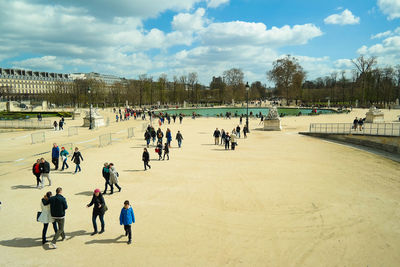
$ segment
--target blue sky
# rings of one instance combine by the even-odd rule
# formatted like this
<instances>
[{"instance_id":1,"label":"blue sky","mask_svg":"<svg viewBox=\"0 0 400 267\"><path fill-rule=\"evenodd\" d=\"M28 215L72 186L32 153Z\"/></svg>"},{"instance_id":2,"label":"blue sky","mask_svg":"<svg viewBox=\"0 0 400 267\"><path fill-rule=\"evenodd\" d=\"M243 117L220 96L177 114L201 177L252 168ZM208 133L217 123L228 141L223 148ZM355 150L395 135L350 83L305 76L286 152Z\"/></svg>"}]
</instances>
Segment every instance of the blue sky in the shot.
<instances>
[{"instance_id":1,"label":"blue sky","mask_svg":"<svg viewBox=\"0 0 400 267\"><path fill-rule=\"evenodd\" d=\"M311 0L306 1L282 0L153 0L142 1L122 0L117 1L99 0L56 0L52 1L40 0L0 0L0 68L20 68L53 72L100 72L128 78L136 78L141 74L147 74L155 79L164 72L171 81L176 76L186 75L190 72L197 72L201 83L208 84L214 76L222 75L223 71L232 68L241 68L245 74L245 79L251 82L258 80L267 84L265 72L271 69L273 61L287 54L295 56L307 72L307 80L343 70L350 74L352 67L351 60L361 55L377 57L379 66L394 66L400 64L400 0L333 0L329 1Z\"/></svg>"}]
</instances>

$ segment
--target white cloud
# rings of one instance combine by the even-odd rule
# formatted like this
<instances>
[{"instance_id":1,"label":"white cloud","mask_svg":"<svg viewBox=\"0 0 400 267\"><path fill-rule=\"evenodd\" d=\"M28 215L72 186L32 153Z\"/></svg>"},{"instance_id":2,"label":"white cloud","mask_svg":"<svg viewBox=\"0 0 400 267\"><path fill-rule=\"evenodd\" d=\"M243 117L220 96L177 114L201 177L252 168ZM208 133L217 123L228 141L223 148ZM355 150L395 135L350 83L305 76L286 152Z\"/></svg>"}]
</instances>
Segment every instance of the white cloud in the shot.
<instances>
[{"instance_id":1,"label":"white cloud","mask_svg":"<svg viewBox=\"0 0 400 267\"><path fill-rule=\"evenodd\" d=\"M398 0L378 0L378 2L377 2L380 9L385 15L387 15L389 20L400 18L400 1Z\"/></svg>"},{"instance_id":2,"label":"white cloud","mask_svg":"<svg viewBox=\"0 0 400 267\"><path fill-rule=\"evenodd\" d=\"M199 33L203 44L212 45L268 45L277 47L281 46L296 45L301 45L306 44L309 40L322 35L321 30L313 24L296 25L292 27L287 25L280 28L274 27L268 30L265 24L261 23L254 23L239 21L233 21L235 22L213 23Z\"/></svg>"},{"instance_id":3,"label":"white cloud","mask_svg":"<svg viewBox=\"0 0 400 267\"><path fill-rule=\"evenodd\" d=\"M331 15L324 19L325 24L329 24L348 25L359 24L360 22L360 18L353 15L351 11L347 9L345 9L342 13L338 14L335 14Z\"/></svg>"},{"instance_id":4,"label":"white cloud","mask_svg":"<svg viewBox=\"0 0 400 267\"><path fill-rule=\"evenodd\" d=\"M205 13L205 9L201 8L198 8L194 14L186 13L180 13L174 16L173 18L172 25L173 29L178 30L176 31L188 32L197 31L203 29L204 25L206 21L204 17Z\"/></svg>"},{"instance_id":5,"label":"white cloud","mask_svg":"<svg viewBox=\"0 0 400 267\"><path fill-rule=\"evenodd\" d=\"M380 33L371 36L371 39L378 39L387 37L392 35L393 34L392 31L388 30L390 31L387 31Z\"/></svg>"},{"instance_id":6,"label":"white cloud","mask_svg":"<svg viewBox=\"0 0 400 267\"><path fill-rule=\"evenodd\" d=\"M13 63L15 68L26 68L30 69L47 70L51 69L52 70L57 70L59 71L63 69L63 67L60 63L55 56L42 56L44 57L36 58L32 58L16 62Z\"/></svg>"},{"instance_id":7,"label":"white cloud","mask_svg":"<svg viewBox=\"0 0 400 267\"><path fill-rule=\"evenodd\" d=\"M335 61L334 64L337 68L352 68L353 66L353 64L351 60L349 59L339 59Z\"/></svg>"},{"instance_id":8,"label":"white cloud","mask_svg":"<svg viewBox=\"0 0 400 267\"><path fill-rule=\"evenodd\" d=\"M215 8L220 6L221 5L228 3L229 3L229 0L208 0L207 3L207 7L211 8Z\"/></svg>"}]
</instances>

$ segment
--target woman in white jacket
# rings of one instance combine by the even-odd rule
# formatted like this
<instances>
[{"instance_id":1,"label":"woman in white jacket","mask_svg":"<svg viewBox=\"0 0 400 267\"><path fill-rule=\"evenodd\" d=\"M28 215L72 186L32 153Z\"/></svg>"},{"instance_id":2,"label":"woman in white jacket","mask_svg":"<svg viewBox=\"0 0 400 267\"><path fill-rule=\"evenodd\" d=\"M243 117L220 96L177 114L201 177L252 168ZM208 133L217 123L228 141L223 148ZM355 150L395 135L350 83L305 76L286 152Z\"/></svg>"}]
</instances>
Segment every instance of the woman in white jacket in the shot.
<instances>
[{"instance_id":1,"label":"woman in white jacket","mask_svg":"<svg viewBox=\"0 0 400 267\"><path fill-rule=\"evenodd\" d=\"M41 201L41 213L39 217L38 218L38 222L40 222L44 224L43 226L42 235L42 244L44 244L47 242L46 237L46 236L48 225L50 222L51 224L52 222L55 233L57 232L57 225L53 218L52 218L50 210L50 204L44 205L44 203L48 201L48 200L52 195L53 194L49 191L44 196Z\"/></svg>"},{"instance_id":2,"label":"woman in white jacket","mask_svg":"<svg viewBox=\"0 0 400 267\"><path fill-rule=\"evenodd\" d=\"M110 194L113 194L114 184L119 189L119 193L121 191L121 187L118 184L118 179L119 175L115 168L113 163L110 163L109 166L110 178L111 192Z\"/></svg>"}]
</instances>

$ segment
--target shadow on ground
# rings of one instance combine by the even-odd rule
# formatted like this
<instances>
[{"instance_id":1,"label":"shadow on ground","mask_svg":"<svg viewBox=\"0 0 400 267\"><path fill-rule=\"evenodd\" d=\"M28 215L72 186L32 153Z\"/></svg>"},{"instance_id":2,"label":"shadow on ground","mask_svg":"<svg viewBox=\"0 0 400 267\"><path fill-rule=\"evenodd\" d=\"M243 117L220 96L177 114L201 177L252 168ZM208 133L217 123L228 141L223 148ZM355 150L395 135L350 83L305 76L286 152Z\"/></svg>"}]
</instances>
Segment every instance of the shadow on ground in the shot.
<instances>
[{"instance_id":1,"label":"shadow on ground","mask_svg":"<svg viewBox=\"0 0 400 267\"><path fill-rule=\"evenodd\" d=\"M125 243L128 241L120 241L118 240L125 236L125 235L121 235L113 239L103 239L93 240L85 242L85 244L110 244L121 243Z\"/></svg>"},{"instance_id":2,"label":"shadow on ground","mask_svg":"<svg viewBox=\"0 0 400 267\"><path fill-rule=\"evenodd\" d=\"M85 191L77 193L75 195L92 196L93 195L93 191Z\"/></svg>"},{"instance_id":3,"label":"shadow on ground","mask_svg":"<svg viewBox=\"0 0 400 267\"><path fill-rule=\"evenodd\" d=\"M36 189L38 188L34 185L14 185L16 186L12 186L11 189L15 190L20 189Z\"/></svg>"},{"instance_id":4,"label":"shadow on ground","mask_svg":"<svg viewBox=\"0 0 400 267\"><path fill-rule=\"evenodd\" d=\"M42 246L41 238L13 238L15 239L8 240L4 240L0 241L0 245L9 247L24 248L33 247Z\"/></svg>"},{"instance_id":5,"label":"shadow on ground","mask_svg":"<svg viewBox=\"0 0 400 267\"><path fill-rule=\"evenodd\" d=\"M123 172L141 172L145 170L143 169L139 170L123 170Z\"/></svg>"}]
</instances>

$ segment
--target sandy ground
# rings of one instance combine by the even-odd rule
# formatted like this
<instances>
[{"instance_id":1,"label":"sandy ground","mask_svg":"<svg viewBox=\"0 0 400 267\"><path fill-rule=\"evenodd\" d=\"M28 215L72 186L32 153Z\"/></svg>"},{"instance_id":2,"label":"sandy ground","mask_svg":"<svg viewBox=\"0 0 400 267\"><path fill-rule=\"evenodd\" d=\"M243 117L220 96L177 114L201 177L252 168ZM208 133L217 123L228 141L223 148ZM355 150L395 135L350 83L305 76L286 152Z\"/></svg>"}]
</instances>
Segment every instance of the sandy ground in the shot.
<instances>
[{"instance_id":1,"label":"sandy ground","mask_svg":"<svg viewBox=\"0 0 400 267\"><path fill-rule=\"evenodd\" d=\"M109 266L113 264L120 266L391 266L400 266L400 164L384 157L351 147L299 135L298 131L307 131L310 122L351 122L355 116L364 116L366 110L355 110L349 114L294 117L283 118L282 123L284 128L283 132L265 132L255 130L259 121L251 120L251 132L247 140L239 139L237 151L226 151L220 146L213 145L212 131L217 127L230 131L238 123L237 119L228 120L212 118L184 119L183 125L175 124L163 126L164 131L168 126L174 134L180 129L184 137L183 147L178 149L174 141L169 161L151 161L152 170L144 172L141 157L144 145L141 121L126 121L93 131L79 128L79 135L68 137L68 131L58 132L46 130L46 143L30 145L31 131L0 133L0 199L3 203L0 212L0 266L41 266L50 264L60 266ZM36 212L40 210L40 199L47 190L55 191L58 186L62 187L69 206L67 212L65 229L68 239L57 243L58 248L54 250L41 245L42 224L35 221ZM73 163L65 172L55 171L50 174L54 185L37 190L31 168L34 159L44 156L50 161L49 151L53 142L76 145L81 148L84 159L81 173L72 176ZM120 174L122 192L104 196L109 209L105 215L106 233L92 237L91 210L86 208L94 188L104 189L104 180L100 174L104 161L113 162ZM133 203L136 219L133 229L133 243L129 245L117 218L126 198ZM98 149L98 135L113 132L113 145ZM393 122L400 111L385 111L385 119ZM127 127L135 127L136 137L127 140ZM67 120L67 127L82 124L81 120ZM153 146L150 150L151 159L156 159ZM49 226L48 237L50 241L53 230ZM112 117L112 113L105 111L104 115Z\"/></svg>"}]
</instances>

